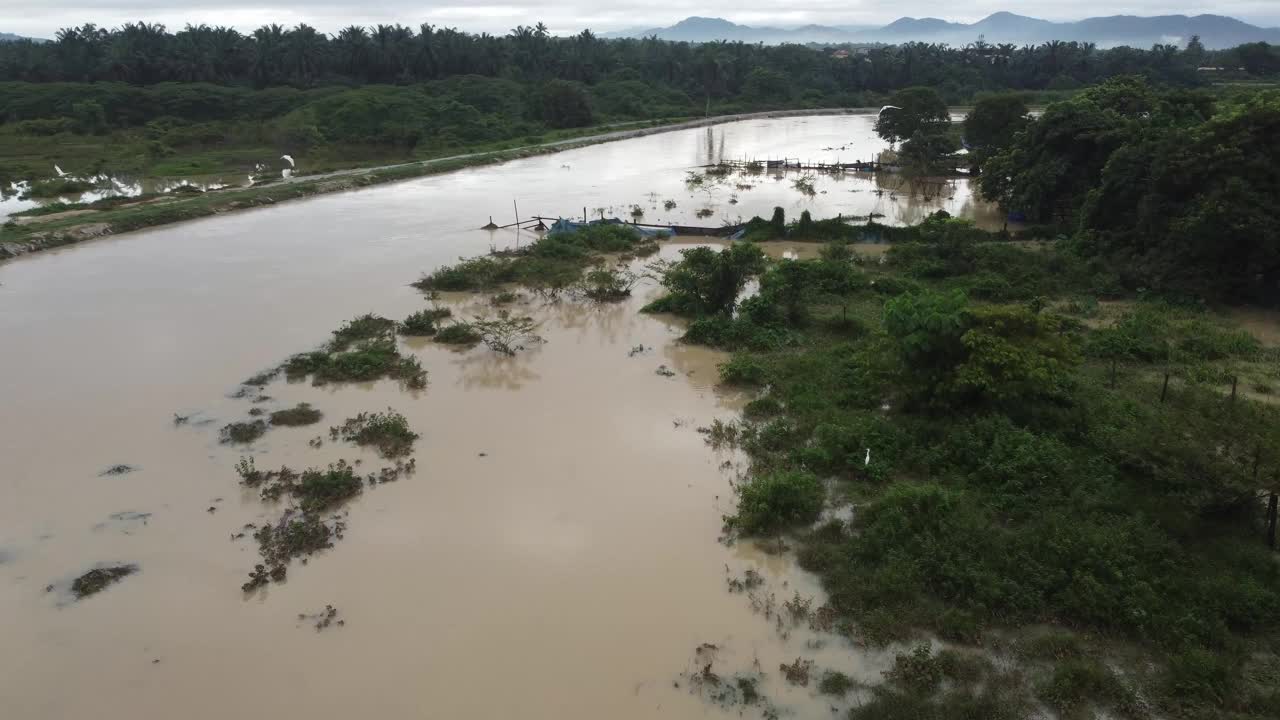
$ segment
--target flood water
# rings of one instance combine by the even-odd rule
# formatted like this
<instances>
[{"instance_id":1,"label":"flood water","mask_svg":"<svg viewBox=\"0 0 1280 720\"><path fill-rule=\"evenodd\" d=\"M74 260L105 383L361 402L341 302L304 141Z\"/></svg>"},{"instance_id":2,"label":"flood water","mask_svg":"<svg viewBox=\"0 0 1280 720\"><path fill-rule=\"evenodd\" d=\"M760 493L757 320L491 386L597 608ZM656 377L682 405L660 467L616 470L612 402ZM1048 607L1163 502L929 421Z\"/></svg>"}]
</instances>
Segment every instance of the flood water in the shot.
<instances>
[{"instance_id":1,"label":"flood water","mask_svg":"<svg viewBox=\"0 0 1280 720\"><path fill-rule=\"evenodd\" d=\"M499 222L516 198L524 216L645 202L649 192L678 202L668 221L688 221L699 204L683 184L685 170L721 157L825 157L820 148L856 142L874 151L868 116L773 119L664 134L97 240L0 264L0 713L12 718L279 717L571 718L736 717L743 708L723 708L690 691L685 674L706 665L698 645L716 644L715 671L723 676L763 669L762 692L795 717L828 717L839 702L784 683L777 666L801 656L865 682L877 682L893 651L870 651L802 626L782 632L742 594L727 592L726 581L751 567L767 579L756 597L822 596L812 577L752 544L717 541L742 458L708 448L696 428L734 416L746 398L714 387L720 353L676 344L677 322L636 312L658 289L643 286L629 302L605 306L528 298L516 309L541 321L545 343L506 359L482 347L460 352L426 341L400 340L430 373L428 389L411 393L391 381L318 387L278 380L265 387L267 411L308 401L326 414L319 426L273 429L247 450L218 444L218 427L247 417L254 399L233 397L244 379L322 341L345 320L368 311L399 319L426 305L408 283L437 266L528 238L476 230L492 213ZM245 454L260 467L321 467L340 458L363 460L363 472L387 465L373 453L328 438L327 428L358 412L390 408L404 413L417 433L417 474L367 490L348 504L346 539L289 571L288 581L246 596L239 587L258 558L252 538L231 539L244 525L276 518L281 510L240 487L233 466ZM875 180L822 180L813 199L768 178L717 213L765 214L775 204L825 215L881 211L902 222L939 207L974 216L983 212L960 183L952 199L892 203L869 192ZM99 594L74 603L65 592L70 579L99 564L124 562L141 570ZM297 616L335 606L347 624L318 632ZM484 297L444 298L462 316L492 312ZM136 467L134 473L102 475L117 463ZM668 258L686 246L676 239L662 248Z\"/></svg>"}]
</instances>

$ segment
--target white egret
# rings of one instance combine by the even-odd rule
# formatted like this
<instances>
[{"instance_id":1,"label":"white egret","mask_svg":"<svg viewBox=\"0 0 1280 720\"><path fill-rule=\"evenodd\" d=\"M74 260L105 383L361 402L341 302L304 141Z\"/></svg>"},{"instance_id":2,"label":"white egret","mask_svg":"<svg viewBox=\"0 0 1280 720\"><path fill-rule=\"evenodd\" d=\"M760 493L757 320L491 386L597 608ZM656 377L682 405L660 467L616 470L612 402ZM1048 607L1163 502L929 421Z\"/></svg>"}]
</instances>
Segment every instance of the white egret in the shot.
<instances>
[{"instance_id":1,"label":"white egret","mask_svg":"<svg viewBox=\"0 0 1280 720\"><path fill-rule=\"evenodd\" d=\"M866 451L866 455L864 461L864 466L869 466L871 455L869 447Z\"/></svg>"},{"instance_id":2,"label":"white egret","mask_svg":"<svg viewBox=\"0 0 1280 720\"><path fill-rule=\"evenodd\" d=\"M59 177L64 177L67 175L56 163L54 166L55 171Z\"/></svg>"},{"instance_id":3,"label":"white egret","mask_svg":"<svg viewBox=\"0 0 1280 720\"><path fill-rule=\"evenodd\" d=\"M296 167L295 161L290 155L286 154L281 156L281 159L287 161L291 167Z\"/></svg>"},{"instance_id":4,"label":"white egret","mask_svg":"<svg viewBox=\"0 0 1280 720\"><path fill-rule=\"evenodd\" d=\"M878 117L886 111L891 109L902 110L902 108L897 106L887 105L883 106L877 114Z\"/></svg>"}]
</instances>

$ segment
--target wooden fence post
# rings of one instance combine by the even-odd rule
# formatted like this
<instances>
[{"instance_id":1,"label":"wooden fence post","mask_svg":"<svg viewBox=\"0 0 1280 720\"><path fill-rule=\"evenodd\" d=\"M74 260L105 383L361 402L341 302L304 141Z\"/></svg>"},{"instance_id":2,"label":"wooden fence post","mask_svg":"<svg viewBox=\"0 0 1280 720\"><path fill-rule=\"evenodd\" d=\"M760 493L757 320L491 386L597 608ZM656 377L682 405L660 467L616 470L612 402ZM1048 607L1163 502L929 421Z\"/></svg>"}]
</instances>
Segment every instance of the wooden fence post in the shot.
<instances>
[{"instance_id":1,"label":"wooden fence post","mask_svg":"<svg viewBox=\"0 0 1280 720\"><path fill-rule=\"evenodd\" d=\"M1166 370L1164 377L1162 389L1160 397L1160 402L1163 404L1166 400L1167 393L1169 382L1170 374Z\"/></svg>"},{"instance_id":2,"label":"wooden fence post","mask_svg":"<svg viewBox=\"0 0 1280 720\"><path fill-rule=\"evenodd\" d=\"M1237 396L1237 392L1238 376L1233 376L1232 381L1232 386L1230 399L1233 404Z\"/></svg>"},{"instance_id":3,"label":"wooden fence post","mask_svg":"<svg viewBox=\"0 0 1280 720\"><path fill-rule=\"evenodd\" d=\"M1268 545L1272 550L1276 549L1277 529L1277 515L1278 497L1277 492L1273 491L1269 493L1268 512L1268 520L1267 539Z\"/></svg>"}]
</instances>

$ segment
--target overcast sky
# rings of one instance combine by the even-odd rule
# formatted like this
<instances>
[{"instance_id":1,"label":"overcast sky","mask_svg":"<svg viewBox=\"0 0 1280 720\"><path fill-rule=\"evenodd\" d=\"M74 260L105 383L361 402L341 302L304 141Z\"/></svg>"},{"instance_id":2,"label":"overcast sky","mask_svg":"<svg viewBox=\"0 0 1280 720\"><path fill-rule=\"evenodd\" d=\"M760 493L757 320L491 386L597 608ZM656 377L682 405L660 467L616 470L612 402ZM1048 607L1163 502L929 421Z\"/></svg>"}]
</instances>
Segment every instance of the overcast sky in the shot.
<instances>
[{"instance_id":1,"label":"overcast sky","mask_svg":"<svg viewBox=\"0 0 1280 720\"><path fill-rule=\"evenodd\" d=\"M200 0L188 3L165 0L0 0L0 31L36 37L52 37L58 28L92 22L109 28L134 19L162 23L175 30L188 23L231 25L245 32L272 21L288 25L304 22L331 33L349 24L403 23L414 27L424 22L479 32L502 33L517 25L544 22L558 35L589 28L599 32L627 28L664 26L691 15L726 18L742 24L783 26L806 24L884 24L902 16L937 17L957 21L973 21L999 10L1055 20L1074 20L1092 16L1123 14L1147 15L1215 13L1267 26L1280 26L1280 0L1219 0L1210 7L1200 0L1076 0L1066 3L1055 0L972 0L964 5L950 0L898 0L891 2L868 0L705 0L696 3L673 0L474 0L381 0L373 4L334 0Z\"/></svg>"}]
</instances>

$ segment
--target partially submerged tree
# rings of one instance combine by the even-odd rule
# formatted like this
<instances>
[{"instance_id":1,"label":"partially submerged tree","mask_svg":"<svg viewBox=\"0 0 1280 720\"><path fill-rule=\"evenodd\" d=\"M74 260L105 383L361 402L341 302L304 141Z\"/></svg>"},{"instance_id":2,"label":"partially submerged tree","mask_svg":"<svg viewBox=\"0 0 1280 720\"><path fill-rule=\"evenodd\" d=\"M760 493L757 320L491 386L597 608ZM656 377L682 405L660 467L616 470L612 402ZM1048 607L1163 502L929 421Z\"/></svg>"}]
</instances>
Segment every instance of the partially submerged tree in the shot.
<instances>
[{"instance_id":1,"label":"partially submerged tree","mask_svg":"<svg viewBox=\"0 0 1280 720\"><path fill-rule=\"evenodd\" d=\"M891 96L887 107L880 113L875 125L875 130L879 136L891 143L911 138L921 131L929 132L947 128L951 122L947 104L934 89L926 87L912 87L898 91Z\"/></svg>"},{"instance_id":2,"label":"partially submerged tree","mask_svg":"<svg viewBox=\"0 0 1280 720\"><path fill-rule=\"evenodd\" d=\"M512 316L508 310L501 310L495 318L477 317L470 325L486 346L495 351L507 355L514 355L519 351L525 349L524 345L543 341L536 333L538 324L529 316Z\"/></svg>"},{"instance_id":3,"label":"partially submerged tree","mask_svg":"<svg viewBox=\"0 0 1280 720\"><path fill-rule=\"evenodd\" d=\"M678 262L661 265L655 264L652 268L661 274L661 282L670 294L645 308L651 311L662 311L691 316L731 313L741 292L750 278L760 273L765 268L765 257L760 248L752 244L740 242L721 250L705 247L693 248L681 251L682 259Z\"/></svg>"}]
</instances>

